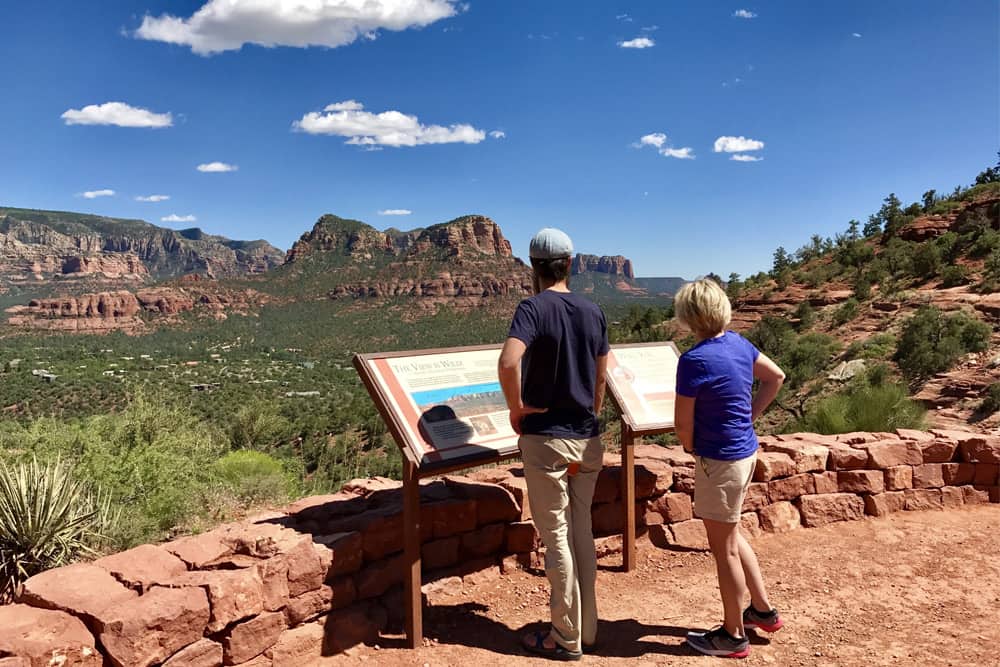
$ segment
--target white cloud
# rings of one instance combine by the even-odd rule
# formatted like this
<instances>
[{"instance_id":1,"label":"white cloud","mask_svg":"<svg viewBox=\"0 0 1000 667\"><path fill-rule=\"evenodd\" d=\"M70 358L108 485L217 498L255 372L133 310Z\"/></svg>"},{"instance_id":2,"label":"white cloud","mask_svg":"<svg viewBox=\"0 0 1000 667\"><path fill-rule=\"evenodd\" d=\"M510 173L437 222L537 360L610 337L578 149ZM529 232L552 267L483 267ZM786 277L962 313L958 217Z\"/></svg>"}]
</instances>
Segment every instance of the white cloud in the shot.
<instances>
[{"instance_id":1,"label":"white cloud","mask_svg":"<svg viewBox=\"0 0 1000 667\"><path fill-rule=\"evenodd\" d=\"M650 146L657 150L660 155L680 159L695 159L692 147L674 148L668 145L668 137L663 133L651 133L641 137L639 141L631 145L636 148L642 148L646 146Z\"/></svg>"},{"instance_id":2,"label":"white cloud","mask_svg":"<svg viewBox=\"0 0 1000 667\"><path fill-rule=\"evenodd\" d=\"M633 22L633 18L628 14L619 14L621 15L616 15L616 20L629 23Z\"/></svg>"},{"instance_id":3,"label":"white cloud","mask_svg":"<svg viewBox=\"0 0 1000 667\"><path fill-rule=\"evenodd\" d=\"M862 34L855 32L851 35L855 38L861 38L862 36Z\"/></svg>"},{"instance_id":4,"label":"white cloud","mask_svg":"<svg viewBox=\"0 0 1000 667\"><path fill-rule=\"evenodd\" d=\"M732 153L757 150L764 148L764 142L748 138L741 136L737 137L731 136L720 136L715 140L713 149L715 153L722 152Z\"/></svg>"},{"instance_id":5,"label":"white cloud","mask_svg":"<svg viewBox=\"0 0 1000 667\"><path fill-rule=\"evenodd\" d=\"M641 28L641 31L646 32L653 32L658 30L660 26L653 24L655 25L645 26Z\"/></svg>"},{"instance_id":6,"label":"white cloud","mask_svg":"<svg viewBox=\"0 0 1000 667\"><path fill-rule=\"evenodd\" d=\"M745 19L752 19L757 17L758 15L750 10L744 9L739 9L733 13L733 17Z\"/></svg>"},{"instance_id":7,"label":"white cloud","mask_svg":"<svg viewBox=\"0 0 1000 667\"><path fill-rule=\"evenodd\" d=\"M496 139L501 139L506 138L505 132L501 130L494 130L488 133L490 137Z\"/></svg>"},{"instance_id":8,"label":"white cloud","mask_svg":"<svg viewBox=\"0 0 1000 667\"><path fill-rule=\"evenodd\" d=\"M650 145L660 149L665 143L668 137L663 133L651 133L653 134L648 134L641 137L639 142L638 147Z\"/></svg>"},{"instance_id":9,"label":"white cloud","mask_svg":"<svg viewBox=\"0 0 1000 667\"><path fill-rule=\"evenodd\" d=\"M416 116L412 116L393 110L377 113L365 111L360 103L350 100L329 105L324 109L324 113L310 112L292 124L293 130L314 134L322 134L348 137L346 144L368 146L391 146L395 147L431 144L457 143L478 144L486 138L486 132L467 124L453 124L447 127L436 125L422 125Z\"/></svg>"},{"instance_id":10,"label":"white cloud","mask_svg":"<svg viewBox=\"0 0 1000 667\"><path fill-rule=\"evenodd\" d=\"M730 157L730 160L734 161L745 162L754 162L761 161L764 159L761 157L745 154L735 154Z\"/></svg>"},{"instance_id":11,"label":"white cloud","mask_svg":"<svg viewBox=\"0 0 1000 667\"><path fill-rule=\"evenodd\" d=\"M618 46L622 48L643 49L653 47L656 43L653 39L646 37L637 37L631 40L619 42Z\"/></svg>"},{"instance_id":12,"label":"white cloud","mask_svg":"<svg viewBox=\"0 0 1000 667\"><path fill-rule=\"evenodd\" d=\"M214 162L199 164L196 168L199 172L208 173L220 173L238 171L238 166L225 163L224 162L214 161Z\"/></svg>"},{"instance_id":13,"label":"white cloud","mask_svg":"<svg viewBox=\"0 0 1000 667\"><path fill-rule=\"evenodd\" d=\"M156 113L146 109L134 107L122 102L109 102L99 105L89 105L79 109L70 109L64 112L61 116L66 125L109 125L134 128L156 128L171 127L173 123L172 115L168 113Z\"/></svg>"},{"instance_id":14,"label":"white cloud","mask_svg":"<svg viewBox=\"0 0 1000 667\"><path fill-rule=\"evenodd\" d=\"M102 190L88 191L79 194L83 197L87 199L93 199L101 197L108 197L113 196L117 193L113 190L109 189L100 189Z\"/></svg>"},{"instance_id":15,"label":"white cloud","mask_svg":"<svg viewBox=\"0 0 1000 667\"><path fill-rule=\"evenodd\" d=\"M161 218L161 222L184 223L189 223L194 222L198 219L193 215L188 215L180 216L176 214L172 214Z\"/></svg>"},{"instance_id":16,"label":"white cloud","mask_svg":"<svg viewBox=\"0 0 1000 667\"><path fill-rule=\"evenodd\" d=\"M680 159L694 159L693 149L690 147L686 147L677 149L667 147L660 149L659 153L664 156Z\"/></svg>"},{"instance_id":17,"label":"white cloud","mask_svg":"<svg viewBox=\"0 0 1000 667\"><path fill-rule=\"evenodd\" d=\"M165 14L157 17L146 15L134 34L137 38L187 46L195 53L206 55L237 49L248 43L268 47L282 46L299 47L319 46L333 48L350 44L363 37L373 39L378 30L400 31L412 28L421 28L466 10L466 6L453 0L253 0L209 0L188 18Z\"/></svg>"},{"instance_id":18,"label":"white cloud","mask_svg":"<svg viewBox=\"0 0 1000 667\"><path fill-rule=\"evenodd\" d=\"M378 210L378 214L382 216L402 216L411 215L413 211L406 209L386 209L382 210Z\"/></svg>"},{"instance_id":19,"label":"white cloud","mask_svg":"<svg viewBox=\"0 0 1000 667\"><path fill-rule=\"evenodd\" d=\"M156 203L168 200L171 198L166 195L153 195L145 196L136 196L134 201L143 202Z\"/></svg>"}]
</instances>

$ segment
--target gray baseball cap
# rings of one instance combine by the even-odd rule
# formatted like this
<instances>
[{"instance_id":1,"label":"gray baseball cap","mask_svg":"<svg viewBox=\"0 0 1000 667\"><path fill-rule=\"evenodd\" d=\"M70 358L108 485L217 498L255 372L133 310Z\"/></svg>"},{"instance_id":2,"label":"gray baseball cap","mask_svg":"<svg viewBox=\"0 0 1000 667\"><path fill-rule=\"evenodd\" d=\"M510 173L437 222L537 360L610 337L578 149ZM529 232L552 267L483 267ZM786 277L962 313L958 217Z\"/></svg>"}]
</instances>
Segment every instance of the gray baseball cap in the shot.
<instances>
[{"instance_id":1,"label":"gray baseball cap","mask_svg":"<svg viewBox=\"0 0 1000 667\"><path fill-rule=\"evenodd\" d=\"M556 228L543 228L533 237L530 243L529 256L535 259L548 259L567 258L572 256L574 251L572 241L566 233Z\"/></svg>"}]
</instances>

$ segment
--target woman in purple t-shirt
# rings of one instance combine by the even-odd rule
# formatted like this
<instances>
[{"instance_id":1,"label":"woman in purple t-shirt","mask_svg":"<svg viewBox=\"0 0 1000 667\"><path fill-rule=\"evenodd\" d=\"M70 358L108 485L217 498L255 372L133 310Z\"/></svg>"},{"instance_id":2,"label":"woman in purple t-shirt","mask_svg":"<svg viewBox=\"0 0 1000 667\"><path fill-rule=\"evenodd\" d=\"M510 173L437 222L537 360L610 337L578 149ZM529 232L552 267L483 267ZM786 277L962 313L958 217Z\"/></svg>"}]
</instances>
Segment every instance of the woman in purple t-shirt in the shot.
<instances>
[{"instance_id":1,"label":"woman in purple t-shirt","mask_svg":"<svg viewBox=\"0 0 1000 667\"><path fill-rule=\"evenodd\" d=\"M739 531L742 504L754 471L758 441L752 423L775 398L786 376L780 368L739 334L725 330L731 319L731 308L727 295L713 279L703 279L683 286L674 299L677 319L694 333L698 343L680 357L677 372L675 419L676 434L685 450L696 455L694 506L695 514L703 519L711 550L715 559L724 612L724 624L711 632L688 632L687 643L702 654L743 659L751 649L744 628L759 628L771 633L783 626L780 617L769 601L754 551ZM743 610L743 599L749 587L751 605ZM751 390L755 379L761 384L755 396Z\"/></svg>"}]
</instances>

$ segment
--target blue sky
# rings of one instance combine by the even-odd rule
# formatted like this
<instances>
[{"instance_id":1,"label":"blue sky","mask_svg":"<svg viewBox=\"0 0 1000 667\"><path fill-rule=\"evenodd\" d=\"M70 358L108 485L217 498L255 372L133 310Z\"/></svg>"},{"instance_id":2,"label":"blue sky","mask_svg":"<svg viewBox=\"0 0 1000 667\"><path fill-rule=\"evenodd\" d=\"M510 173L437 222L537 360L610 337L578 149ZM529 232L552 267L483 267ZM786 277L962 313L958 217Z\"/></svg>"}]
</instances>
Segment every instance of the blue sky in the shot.
<instances>
[{"instance_id":1,"label":"blue sky","mask_svg":"<svg viewBox=\"0 0 1000 667\"><path fill-rule=\"evenodd\" d=\"M813 233L832 235L876 209L887 192L912 202L930 187L946 192L995 162L1000 140L1000 7L998 1L624 2L453 0L305 0L308 11L286 22L278 1L240 0L227 12L219 0L66 2L3 3L0 49L0 205L81 211L142 219L177 228L195 226L235 238L264 238L285 249L324 212L361 219L380 228L426 226L472 212L493 217L523 258L530 236L541 226L558 226L569 232L581 252L630 256L640 276L749 273L768 268L775 247L797 248ZM238 167L230 172L197 171L214 161ZM151 194L170 197L155 203L135 200ZM388 210L407 210L410 215L379 215Z\"/></svg>"}]
</instances>

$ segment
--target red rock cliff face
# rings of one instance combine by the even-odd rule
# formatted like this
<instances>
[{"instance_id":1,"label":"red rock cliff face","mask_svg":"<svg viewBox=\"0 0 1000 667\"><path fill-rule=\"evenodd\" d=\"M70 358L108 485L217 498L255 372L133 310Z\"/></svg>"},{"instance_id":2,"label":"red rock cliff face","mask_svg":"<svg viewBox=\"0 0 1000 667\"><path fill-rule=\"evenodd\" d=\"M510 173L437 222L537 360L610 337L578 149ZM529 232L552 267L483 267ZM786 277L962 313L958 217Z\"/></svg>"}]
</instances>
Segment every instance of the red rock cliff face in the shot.
<instances>
[{"instance_id":1,"label":"red rock cliff face","mask_svg":"<svg viewBox=\"0 0 1000 667\"><path fill-rule=\"evenodd\" d=\"M578 254L574 257L571 271L573 275L588 272L594 272L612 275L619 275L629 279L635 279L632 261L620 255L612 256L601 256L582 254Z\"/></svg>"},{"instance_id":2,"label":"red rock cliff face","mask_svg":"<svg viewBox=\"0 0 1000 667\"><path fill-rule=\"evenodd\" d=\"M498 225L490 219L482 216L466 216L443 224L433 226L423 231L413 244L410 254L415 255L437 248L443 249L451 256L477 255L475 254L509 258L513 256L511 245L504 237Z\"/></svg>"},{"instance_id":3,"label":"red rock cliff face","mask_svg":"<svg viewBox=\"0 0 1000 667\"><path fill-rule=\"evenodd\" d=\"M85 333L99 333L113 331L137 333L145 330L148 326L144 316L166 320L185 312L199 310L218 319L224 319L226 311L242 311L265 300L262 294L248 290L240 292L221 289L214 285L206 285L204 289L191 289L175 287L161 287L142 289L133 292L125 290L32 300L28 305L10 307L6 311L9 325L28 329ZM191 281L207 283L211 281Z\"/></svg>"}]
</instances>

